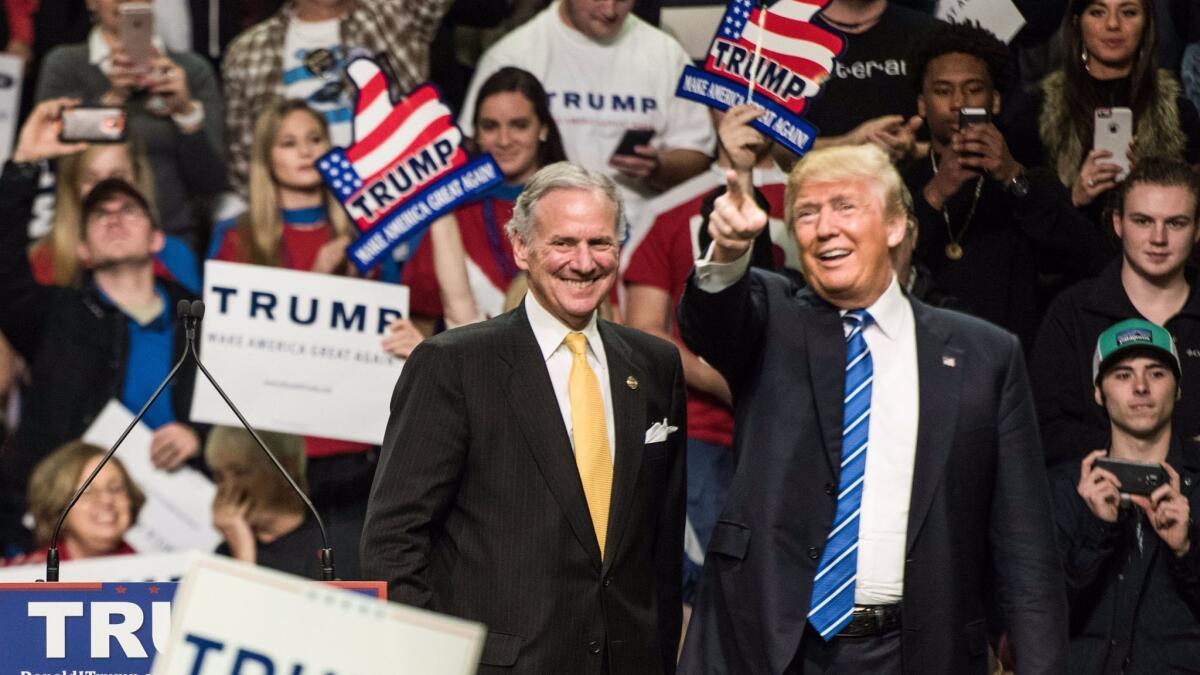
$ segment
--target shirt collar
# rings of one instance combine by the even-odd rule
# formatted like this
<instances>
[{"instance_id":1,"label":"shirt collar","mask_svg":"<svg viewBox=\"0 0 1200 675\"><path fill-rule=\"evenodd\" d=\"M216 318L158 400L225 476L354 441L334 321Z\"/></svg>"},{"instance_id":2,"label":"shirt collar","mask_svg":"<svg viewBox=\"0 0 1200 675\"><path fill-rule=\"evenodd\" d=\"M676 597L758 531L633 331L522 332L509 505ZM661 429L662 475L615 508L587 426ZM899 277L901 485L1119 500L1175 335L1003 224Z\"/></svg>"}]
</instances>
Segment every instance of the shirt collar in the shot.
<instances>
[{"instance_id":1,"label":"shirt collar","mask_svg":"<svg viewBox=\"0 0 1200 675\"><path fill-rule=\"evenodd\" d=\"M866 309L884 336L890 339L895 339L899 332L907 302L901 291L900 284L893 273L889 285L882 295L871 305ZM839 313L844 316L845 310Z\"/></svg>"},{"instance_id":2,"label":"shirt collar","mask_svg":"<svg viewBox=\"0 0 1200 675\"><path fill-rule=\"evenodd\" d=\"M527 317L544 359L548 360L563 343L565 338L573 329L565 325L542 306L532 291L526 293L524 304ZM587 324L580 332L584 334L591 350L600 363L604 363L604 352L597 326L597 312L593 313Z\"/></svg>"}]
</instances>

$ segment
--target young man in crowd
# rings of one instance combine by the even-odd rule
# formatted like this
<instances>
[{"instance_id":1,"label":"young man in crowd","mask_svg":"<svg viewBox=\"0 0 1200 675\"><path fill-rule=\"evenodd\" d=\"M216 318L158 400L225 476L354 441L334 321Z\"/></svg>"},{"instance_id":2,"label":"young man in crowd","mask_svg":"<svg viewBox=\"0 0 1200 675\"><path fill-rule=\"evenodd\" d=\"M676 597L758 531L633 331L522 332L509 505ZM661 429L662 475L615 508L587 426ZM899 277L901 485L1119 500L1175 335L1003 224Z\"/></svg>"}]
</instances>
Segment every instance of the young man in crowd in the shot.
<instances>
[{"instance_id":1,"label":"young man in crowd","mask_svg":"<svg viewBox=\"0 0 1200 675\"><path fill-rule=\"evenodd\" d=\"M1092 390L1091 355L1098 335L1114 322L1132 317L1145 319L1166 328L1172 335L1184 360L1184 391L1200 391L1200 295L1192 292L1194 277L1185 269L1200 232L1196 219L1200 187L1190 166L1178 160L1151 158L1139 162L1119 189L1112 222L1122 248L1122 255L1107 265L1097 278L1078 284L1059 295L1047 311L1033 351L1031 373L1047 461L1079 459L1108 442L1109 424L1100 408L1087 404ZM1200 433L1200 397L1183 398L1173 414L1174 430L1190 445Z\"/></svg>"},{"instance_id":2,"label":"young man in crowd","mask_svg":"<svg viewBox=\"0 0 1200 675\"><path fill-rule=\"evenodd\" d=\"M122 179L108 179L97 184L82 201L79 256L90 272L81 288L43 287L34 280L26 254L24 224L37 188L41 162L84 149L58 141L61 110L78 102L56 98L38 105L23 126L15 151L0 175L0 213L17 214L0 227L0 330L30 365L31 385L24 399L20 424L9 448L0 460L0 525L11 532L18 527L24 510L25 483L35 463L63 442L80 437L108 402L114 398L133 411L140 410L186 347L183 333L175 329L174 308L180 299L195 299L187 290L166 279L155 279L153 257L165 242L144 197ZM171 469L198 454L201 441L188 422L195 371L189 363L149 410L143 421L154 430L150 459L160 468Z\"/></svg>"},{"instance_id":3,"label":"young man in crowd","mask_svg":"<svg viewBox=\"0 0 1200 675\"><path fill-rule=\"evenodd\" d=\"M250 149L257 114L276 99L303 99L326 117L334 146L346 146L351 141L355 91L343 71L349 60L359 55L384 57L393 77L393 95L400 95L426 80L429 74L428 51L436 29L452 0L288 0L275 14L241 34L229 45L222 66L232 188L246 196Z\"/></svg>"},{"instance_id":4,"label":"young man in crowd","mask_svg":"<svg viewBox=\"0 0 1200 675\"><path fill-rule=\"evenodd\" d=\"M472 136L476 91L490 75L503 66L517 66L537 76L549 94L551 112L561 132L568 159L591 169L603 171L619 183L629 220L636 223L641 206L650 197L707 169L715 140L708 114L702 105L674 96L679 74L690 61L677 40L632 14L634 0L557 0L531 20L509 33L482 56L476 69L458 122L465 133ZM632 153L616 152L627 130L649 129L654 132L649 140L632 148Z\"/></svg>"},{"instance_id":5,"label":"young man in crowd","mask_svg":"<svg viewBox=\"0 0 1200 675\"><path fill-rule=\"evenodd\" d=\"M917 91L917 109L930 131L930 158L911 164L903 173L921 230L914 258L931 271L935 286L956 298L965 310L1016 333L1026 349L1031 349L1040 319L1038 277L1049 272L1069 274L1078 280L1098 271L1105 261L1101 235L1084 220L1046 217L1047 212L1072 208L1055 175L1044 169L1027 170L1011 156L1003 135L991 121L1002 110L1000 93L1007 85L1011 72L1008 47L987 30L973 25L940 23L927 33L908 60L910 80ZM969 124L960 125L960 112L969 108L984 111Z\"/></svg>"},{"instance_id":6,"label":"young man in crowd","mask_svg":"<svg viewBox=\"0 0 1200 675\"><path fill-rule=\"evenodd\" d=\"M1187 671L1200 661L1200 553L1196 547L1200 531L1190 517L1192 500L1199 499L1200 454L1194 444L1183 443L1172 432L1172 414L1180 396L1180 360L1171 334L1160 326L1138 318L1113 325L1099 335L1094 354L1092 401L1109 417L1109 441L1081 461L1066 461L1051 471L1056 523L1069 592L1071 623L1069 673L1102 673L1151 674ZM1161 466L1161 485L1140 487L1130 474L1123 478L1102 465L1105 458L1148 465L1143 474Z\"/></svg>"},{"instance_id":7,"label":"young man in crowd","mask_svg":"<svg viewBox=\"0 0 1200 675\"><path fill-rule=\"evenodd\" d=\"M771 142L749 125L761 112L755 106L743 105L715 115L718 129L718 158L712 169L693 178L652 200L642 214L644 238L629 243L633 251L623 277L627 289L625 315L627 325L675 342L679 348L688 389L688 519L697 540L696 550L687 550L684 601L690 605L705 549L724 503L734 466L732 400L727 382L713 367L693 354L679 339L674 313L693 265L711 241L706 225L705 204L711 212L713 199L725 190L725 169L734 168L752 173L754 184L778 228L775 239L794 247L794 242L782 226L785 177L771 157ZM775 268L774 252L769 231L763 231L759 248L765 253L767 268Z\"/></svg>"}]
</instances>

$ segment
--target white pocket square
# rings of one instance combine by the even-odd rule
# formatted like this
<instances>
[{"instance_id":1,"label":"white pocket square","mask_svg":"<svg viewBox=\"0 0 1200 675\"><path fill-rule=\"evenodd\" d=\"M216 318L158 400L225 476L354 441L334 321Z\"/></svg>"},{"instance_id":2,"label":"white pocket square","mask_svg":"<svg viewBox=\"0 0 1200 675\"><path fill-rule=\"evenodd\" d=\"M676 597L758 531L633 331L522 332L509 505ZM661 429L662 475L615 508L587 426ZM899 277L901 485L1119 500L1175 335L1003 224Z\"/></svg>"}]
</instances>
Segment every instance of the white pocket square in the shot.
<instances>
[{"instance_id":1,"label":"white pocket square","mask_svg":"<svg viewBox=\"0 0 1200 675\"><path fill-rule=\"evenodd\" d=\"M655 422L646 432L644 444L648 444L660 442L667 440L668 435L677 431L678 427L668 425L668 421L665 417L661 422Z\"/></svg>"}]
</instances>

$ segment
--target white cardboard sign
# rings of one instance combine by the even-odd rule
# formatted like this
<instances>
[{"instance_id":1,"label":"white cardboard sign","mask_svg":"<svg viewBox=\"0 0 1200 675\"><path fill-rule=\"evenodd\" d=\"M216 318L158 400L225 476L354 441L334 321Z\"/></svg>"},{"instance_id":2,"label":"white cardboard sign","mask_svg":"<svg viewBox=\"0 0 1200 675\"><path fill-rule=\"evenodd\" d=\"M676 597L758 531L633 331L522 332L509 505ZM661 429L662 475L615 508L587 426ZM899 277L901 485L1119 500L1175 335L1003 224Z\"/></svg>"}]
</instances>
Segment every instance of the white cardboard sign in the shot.
<instances>
[{"instance_id":1,"label":"white cardboard sign","mask_svg":"<svg viewBox=\"0 0 1200 675\"><path fill-rule=\"evenodd\" d=\"M1025 24L1025 20L1018 9L1011 0L940 0L936 14L938 18L954 23L977 22L982 26L995 34L1006 43L1011 41Z\"/></svg>"},{"instance_id":2,"label":"white cardboard sign","mask_svg":"<svg viewBox=\"0 0 1200 675\"><path fill-rule=\"evenodd\" d=\"M205 265L204 298L206 307L199 347L204 364L253 426L267 430L376 444L381 443L389 413L388 402L404 362L384 352L380 344L392 319L408 316L408 287L353 278L210 260ZM241 424L201 373L197 374L192 414L193 420L231 426Z\"/></svg>"},{"instance_id":3,"label":"white cardboard sign","mask_svg":"<svg viewBox=\"0 0 1200 675\"><path fill-rule=\"evenodd\" d=\"M481 624L370 598L286 574L214 556L197 556L174 597L171 635L155 661L152 675L206 675L248 672L356 674L375 673L410 673L424 675L470 675L476 671L486 631Z\"/></svg>"}]
</instances>

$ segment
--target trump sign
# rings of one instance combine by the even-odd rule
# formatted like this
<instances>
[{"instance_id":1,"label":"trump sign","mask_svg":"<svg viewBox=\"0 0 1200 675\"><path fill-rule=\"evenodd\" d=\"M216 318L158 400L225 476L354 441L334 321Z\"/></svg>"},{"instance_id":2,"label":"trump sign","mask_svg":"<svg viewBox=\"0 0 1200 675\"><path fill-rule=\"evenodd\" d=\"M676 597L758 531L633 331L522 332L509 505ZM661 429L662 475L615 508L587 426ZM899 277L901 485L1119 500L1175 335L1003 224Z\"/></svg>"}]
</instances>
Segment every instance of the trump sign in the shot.
<instances>
[{"instance_id":1,"label":"trump sign","mask_svg":"<svg viewBox=\"0 0 1200 675\"><path fill-rule=\"evenodd\" d=\"M753 103L765 111L752 125L795 153L802 155L810 149L818 130L801 118L809 99L818 94L833 67L834 61L845 49L844 37L812 24L811 19L831 0L779 0L769 8L759 7L759 0L731 0L711 44L702 69L691 66L685 67L675 94L723 110L745 103Z\"/></svg>"},{"instance_id":2,"label":"trump sign","mask_svg":"<svg viewBox=\"0 0 1200 675\"><path fill-rule=\"evenodd\" d=\"M388 80L377 64L368 58L355 59L345 71L358 90L353 123L354 142L347 148L335 148L318 159L317 168L362 234L347 250L348 258L364 273L393 248L420 235L436 218L475 198L502 180L501 171L489 155L471 162L462 146L463 137L434 85L419 85L398 103L391 99Z\"/></svg>"}]
</instances>

